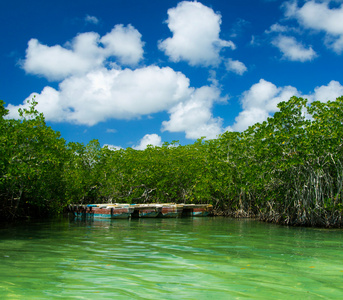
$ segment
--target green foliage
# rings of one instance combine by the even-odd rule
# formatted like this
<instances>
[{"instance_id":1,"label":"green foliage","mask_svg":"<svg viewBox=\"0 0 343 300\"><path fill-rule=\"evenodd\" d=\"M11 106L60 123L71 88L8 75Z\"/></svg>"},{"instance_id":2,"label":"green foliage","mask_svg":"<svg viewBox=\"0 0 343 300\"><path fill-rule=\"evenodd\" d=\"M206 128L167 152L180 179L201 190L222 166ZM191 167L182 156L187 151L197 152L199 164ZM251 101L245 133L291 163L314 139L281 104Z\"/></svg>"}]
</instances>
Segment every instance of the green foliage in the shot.
<instances>
[{"instance_id":1,"label":"green foliage","mask_svg":"<svg viewBox=\"0 0 343 300\"><path fill-rule=\"evenodd\" d=\"M239 194L231 207L239 209L250 209L258 214L262 219L274 222L295 225L334 226L342 226L342 181L343 177L342 156L342 134L343 130L342 119L342 97L332 102L323 103L315 102L308 106L307 101L301 98L293 97L288 101L279 103L279 111L271 118L261 124L256 124L241 134L235 133L227 133L221 137L227 140L229 147L228 153L231 170L233 185ZM234 190L231 197L235 196Z\"/></svg>"},{"instance_id":2,"label":"green foliage","mask_svg":"<svg viewBox=\"0 0 343 300\"><path fill-rule=\"evenodd\" d=\"M63 170L63 165L66 158L65 151L65 143L58 132L53 131L50 127L46 126L44 116L36 111L35 107L37 103L33 99L29 110L20 110L21 120L3 119L5 113L2 112L0 138L0 147L1 151L0 166L0 214L8 218L13 218L19 215L28 214L32 214L32 210L39 213L56 212L60 211L64 201ZM5 112L4 105L2 101L0 111Z\"/></svg>"},{"instance_id":3,"label":"green foliage","mask_svg":"<svg viewBox=\"0 0 343 300\"><path fill-rule=\"evenodd\" d=\"M65 161L64 166L64 179L66 188L65 197L69 203L89 203L97 200L97 192L99 185L98 170L101 157L101 148L99 142L96 140L92 140L85 146L79 143L70 143L67 145L67 149L69 160Z\"/></svg>"},{"instance_id":4,"label":"green foliage","mask_svg":"<svg viewBox=\"0 0 343 300\"><path fill-rule=\"evenodd\" d=\"M96 139L85 145L78 143L66 143L59 134L46 125L43 115L35 110L37 104L33 98L29 109L19 110L21 120L6 119L8 112L0 100L0 216L13 217L38 212L42 214L60 212L68 203L99 203L118 202L135 203L158 202L193 203L213 203L216 209L232 216L258 216L263 220L292 225L343 226L343 97L326 103L314 102L309 105L305 99L292 97L289 101L278 103L279 111L265 122L255 124L243 132L226 132L213 140L198 139L194 144L182 146L177 140L158 147L149 146L143 151L128 148L114 151L106 147L102 148Z\"/></svg>"}]
</instances>

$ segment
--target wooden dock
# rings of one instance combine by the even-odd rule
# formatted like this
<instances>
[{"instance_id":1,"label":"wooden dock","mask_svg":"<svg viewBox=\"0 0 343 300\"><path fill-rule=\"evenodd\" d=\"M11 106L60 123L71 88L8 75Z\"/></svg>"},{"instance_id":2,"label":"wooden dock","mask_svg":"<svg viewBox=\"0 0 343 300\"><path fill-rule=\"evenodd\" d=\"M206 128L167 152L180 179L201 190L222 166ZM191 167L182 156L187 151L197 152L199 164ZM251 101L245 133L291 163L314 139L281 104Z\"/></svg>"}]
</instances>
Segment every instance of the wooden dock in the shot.
<instances>
[{"instance_id":1,"label":"wooden dock","mask_svg":"<svg viewBox=\"0 0 343 300\"><path fill-rule=\"evenodd\" d=\"M159 217L166 218L195 217L205 217L213 214L213 206L210 204L177 204L173 203L151 204L122 204L116 203L114 204L90 204L86 205L74 204L69 205L69 211L73 213L75 217L95 218L112 219L144 218L155 218Z\"/></svg>"}]
</instances>

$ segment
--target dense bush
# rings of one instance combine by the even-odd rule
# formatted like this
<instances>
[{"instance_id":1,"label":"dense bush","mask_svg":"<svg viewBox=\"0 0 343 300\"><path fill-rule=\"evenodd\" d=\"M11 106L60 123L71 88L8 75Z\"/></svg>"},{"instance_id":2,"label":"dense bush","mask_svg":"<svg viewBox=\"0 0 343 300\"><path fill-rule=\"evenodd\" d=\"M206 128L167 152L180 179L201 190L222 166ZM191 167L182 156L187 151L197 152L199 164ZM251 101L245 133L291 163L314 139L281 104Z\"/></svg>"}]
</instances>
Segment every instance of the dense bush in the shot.
<instances>
[{"instance_id":1,"label":"dense bush","mask_svg":"<svg viewBox=\"0 0 343 300\"><path fill-rule=\"evenodd\" d=\"M266 121L252 126L243 132L227 132L213 140L198 139L194 144L182 146L176 141L157 147L149 146L144 152L130 148L113 151L106 147L102 148L95 139L87 145L76 143L66 144L59 134L46 125L43 115L35 110L36 101L32 101L31 109L20 111L21 120L6 119L7 112L1 100L0 107L0 215L7 218L29 215L61 212L68 203L115 202L140 203L149 202L212 203L218 212L237 217L255 216L267 221L292 225L323 226L342 226L343 199L342 195L343 175L342 145L343 129L343 97L327 103L315 102L310 105L302 98L292 97L289 101L278 103L279 111Z\"/></svg>"}]
</instances>

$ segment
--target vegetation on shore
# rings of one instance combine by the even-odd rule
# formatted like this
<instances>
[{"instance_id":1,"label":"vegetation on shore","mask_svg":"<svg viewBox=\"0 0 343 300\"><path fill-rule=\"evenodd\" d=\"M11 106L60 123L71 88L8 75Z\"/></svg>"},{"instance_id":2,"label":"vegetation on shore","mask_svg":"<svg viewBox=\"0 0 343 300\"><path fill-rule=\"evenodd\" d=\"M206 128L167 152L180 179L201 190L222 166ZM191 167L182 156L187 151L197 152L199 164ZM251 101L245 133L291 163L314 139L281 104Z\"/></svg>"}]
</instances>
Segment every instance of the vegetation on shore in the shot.
<instances>
[{"instance_id":1,"label":"vegetation on shore","mask_svg":"<svg viewBox=\"0 0 343 300\"><path fill-rule=\"evenodd\" d=\"M0 218L13 219L18 217L46 215L60 213L70 203L99 203L116 202L127 203L164 202L187 203L211 203L219 213L237 217L256 217L266 221L289 225L335 227L343 227L343 96L327 103L314 102L310 105L302 98L292 97L289 101L278 103L279 111L265 122L255 124L243 132L226 132L214 140L199 139L193 144L182 146L177 142L165 143L160 147L149 146L143 151L130 148L113 151L107 147L101 148L98 141L94 140L85 145L78 143L68 143L56 132L46 125L44 116L35 110L36 102L32 100L30 110L20 110L21 120L7 119L4 102L0 100Z\"/></svg>"}]
</instances>

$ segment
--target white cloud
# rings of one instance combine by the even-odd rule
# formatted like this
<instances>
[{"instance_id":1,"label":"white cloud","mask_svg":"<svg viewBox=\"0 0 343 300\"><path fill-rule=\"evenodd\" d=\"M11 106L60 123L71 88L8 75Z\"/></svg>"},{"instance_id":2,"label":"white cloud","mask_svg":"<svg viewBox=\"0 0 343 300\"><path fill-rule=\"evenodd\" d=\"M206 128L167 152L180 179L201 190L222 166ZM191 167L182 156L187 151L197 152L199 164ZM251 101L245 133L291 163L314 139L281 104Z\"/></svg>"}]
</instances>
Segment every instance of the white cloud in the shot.
<instances>
[{"instance_id":1,"label":"white cloud","mask_svg":"<svg viewBox=\"0 0 343 300\"><path fill-rule=\"evenodd\" d=\"M219 37L221 21L221 15L215 12L210 8L198 2L183 1L178 4L176 8L169 9L167 24L173 35L172 37L159 42L159 49L163 51L172 61L177 62L181 60L185 60L191 65L202 65L206 66L219 64L220 60L220 50L225 47L230 47L235 50L235 44L231 41L221 40Z\"/></svg>"},{"instance_id":2,"label":"white cloud","mask_svg":"<svg viewBox=\"0 0 343 300\"><path fill-rule=\"evenodd\" d=\"M156 134L146 134L140 141L138 145L137 146L133 146L133 149L138 150L142 150L146 149L148 145L159 146L159 147L162 146L162 140L160 136Z\"/></svg>"},{"instance_id":3,"label":"white cloud","mask_svg":"<svg viewBox=\"0 0 343 300\"><path fill-rule=\"evenodd\" d=\"M112 31L101 38L100 42L105 46L105 50L106 56L116 56L120 63L126 65L136 65L143 57L143 48L144 44L141 40L141 35L130 23L126 28L121 24L115 26Z\"/></svg>"},{"instance_id":4,"label":"white cloud","mask_svg":"<svg viewBox=\"0 0 343 300\"><path fill-rule=\"evenodd\" d=\"M323 85L315 88L313 93L309 95L303 96L306 98L311 102L316 101L326 102L329 100L333 101L337 98L341 96L343 96L343 86L337 81L331 80L328 85Z\"/></svg>"},{"instance_id":5,"label":"white cloud","mask_svg":"<svg viewBox=\"0 0 343 300\"><path fill-rule=\"evenodd\" d=\"M26 100L31 100L36 95L36 102L38 99L39 102L36 108L40 112L44 113L45 119L49 121L56 122L60 122L64 121L64 116L70 115L70 108L72 107L67 106L63 106L61 103L60 93L53 88L49 87L45 87L41 93L33 93L24 101L22 105L15 106L10 104L6 107L9 109L9 113L8 118L19 118L18 109L21 108L28 108L29 106Z\"/></svg>"},{"instance_id":6,"label":"white cloud","mask_svg":"<svg viewBox=\"0 0 343 300\"><path fill-rule=\"evenodd\" d=\"M86 23L88 23L95 24L95 25L99 23L99 19L94 16L86 15L85 19Z\"/></svg>"},{"instance_id":7,"label":"white cloud","mask_svg":"<svg viewBox=\"0 0 343 300\"><path fill-rule=\"evenodd\" d=\"M59 81L73 75L79 75L84 74L92 70L103 67L107 59L114 57L122 64L129 65L136 65L143 57L143 44L140 33L129 24L126 28L122 25L116 25L112 31L104 36L100 39L99 34L92 32L83 33L78 35L70 42L63 47L59 45L51 46L43 45L36 38L29 41L25 59L22 63L23 69L28 73L45 77L50 80L55 80ZM100 47L102 43L105 47Z\"/></svg>"},{"instance_id":8,"label":"white cloud","mask_svg":"<svg viewBox=\"0 0 343 300\"><path fill-rule=\"evenodd\" d=\"M97 33L85 33L77 36L73 41L71 45L72 49L67 49L58 45L50 47L42 44L36 39L31 39L28 44L28 47L26 51L26 57L23 63L24 70L28 73L45 77L50 80L60 80L65 78L74 74L81 74L93 69L101 66L104 58L97 45L99 37ZM81 53L77 52L81 49Z\"/></svg>"},{"instance_id":9,"label":"white cloud","mask_svg":"<svg viewBox=\"0 0 343 300\"><path fill-rule=\"evenodd\" d=\"M298 61L302 62L309 61L316 57L317 56L316 52L311 48L313 47L306 48L293 37L285 36L281 35L273 39L272 44L278 48L283 53L283 57L292 61Z\"/></svg>"},{"instance_id":10,"label":"white cloud","mask_svg":"<svg viewBox=\"0 0 343 300\"><path fill-rule=\"evenodd\" d=\"M235 119L235 123L234 125L227 128L227 130L232 131L236 131L241 132L247 129L248 127L253 125L257 123L260 123L266 120L270 116L266 110L258 108L249 108L249 109L241 111L239 114Z\"/></svg>"},{"instance_id":11,"label":"white cloud","mask_svg":"<svg viewBox=\"0 0 343 300\"><path fill-rule=\"evenodd\" d=\"M299 28L291 26L279 24L280 23L273 23L268 30L265 30L266 35L267 34L282 33L291 32L300 34L301 32L301 30Z\"/></svg>"},{"instance_id":12,"label":"white cloud","mask_svg":"<svg viewBox=\"0 0 343 300\"><path fill-rule=\"evenodd\" d=\"M341 3L340 7L330 8L329 5L331 1L330 0L317 2L319 1L309 0L311 1L306 1L302 7L298 7L297 1L286 2L284 6L286 8L285 15L290 18L295 18L304 28L313 30L322 31L326 33L326 41L328 46L338 53L342 53L343 49L343 6Z\"/></svg>"},{"instance_id":13,"label":"white cloud","mask_svg":"<svg viewBox=\"0 0 343 300\"><path fill-rule=\"evenodd\" d=\"M261 42L259 38L253 35L252 34L251 39L249 44L252 46L260 46L261 44Z\"/></svg>"},{"instance_id":14,"label":"white cloud","mask_svg":"<svg viewBox=\"0 0 343 300\"><path fill-rule=\"evenodd\" d=\"M133 149L138 150L144 150L146 149L148 145L158 146L158 147L162 146L162 139L159 135L155 134L147 134L139 141L138 145L132 147ZM113 150L114 151L124 149L120 146L117 146L108 144L104 144L103 147L107 147L109 150Z\"/></svg>"},{"instance_id":15,"label":"white cloud","mask_svg":"<svg viewBox=\"0 0 343 300\"><path fill-rule=\"evenodd\" d=\"M35 96L38 103L37 107L38 111L43 112L47 121L58 122L66 122L87 125L91 126L110 119L132 119L151 114L166 111L170 114L170 120L162 123L162 131L179 132L185 132L187 138L194 139L204 136L208 138L214 138L219 134L223 132L222 119L213 117L212 110L214 102L223 102L227 100L220 96L221 90L215 85L202 87L197 89L190 87L188 78L183 74L175 71L168 67L162 68L155 66L147 67L133 70L129 69L120 70L114 69L110 70L103 68L78 76L71 76L60 83L58 90L48 86L43 89L41 93L34 93L30 95L29 99ZM10 105L6 106L10 112L9 118L18 118L18 108L27 108L28 104L24 100L24 104L16 106Z\"/></svg>"},{"instance_id":16,"label":"white cloud","mask_svg":"<svg viewBox=\"0 0 343 300\"><path fill-rule=\"evenodd\" d=\"M91 126L109 119L131 119L167 110L180 102L186 101L193 92L194 89L189 87L189 79L180 72L176 72L170 68L160 68L156 66L151 66L133 70L128 69L120 70L114 70L100 69L93 71L81 76L73 76L64 80L59 86L59 91L46 86L40 94L36 94L37 108L40 112L43 112L47 120L58 122L67 122L87 125ZM20 107L8 106L11 111L12 116L16 114L16 110Z\"/></svg>"},{"instance_id":17,"label":"white cloud","mask_svg":"<svg viewBox=\"0 0 343 300\"><path fill-rule=\"evenodd\" d=\"M162 131L179 132L186 132L186 138L192 139L196 139L204 136L208 139L216 138L221 133L225 130L222 127L223 120L220 118L214 118L211 111L214 101L220 101L220 90L214 86L206 86L196 90L189 100L183 103L180 103L169 110L171 120L162 122Z\"/></svg>"},{"instance_id":18,"label":"white cloud","mask_svg":"<svg viewBox=\"0 0 343 300\"><path fill-rule=\"evenodd\" d=\"M117 133L117 131L118 130L109 128L105 130L107 131L105 132L110 133Z\"/></svg>"},{"instance_id":19,"label":"white cloud","mask_svg":"<svg viewBox=\"0 0 343 300\"><path fill-rule=\"evenodd\" d=\"M123 149L122 147L108 144L104 144L103 147L103 148L106 147L110 150L114 151Z\"/></svg>"},{"instance_id":20,"label":"white cloud","mask_svg":"<svg viewBox=\"0 0 343 300\"><path fill-rule=\"evenodd\" d=\"M227 129L232 131L244 131L250 126L258 122L260 123L266 120L274 114L278 109L277 104L283 101L288 101L293 96L302 97L308 99L308 104L316 100L324 102L329 100L333 101L338 97L343 96L343 86L338 82L333 80L327 85L323 85L315 88L313 93L307 95L303 95L294 87L290 86L278 87L274 84L263 79L262 78L259 82L251 86L251 88L243 93L241 103L243 109L235 119L235 123Z\"/></svg>"},{"instance_id":21,"label":"white cloud","mask_svg":"<svg viewBox=\"0 0 343 300\"><path fill-rule=\"evenodd\" d=\"M232 60L230 57L225 63L226 69L227 71L232 72L233 72L239 75L243 75L247 70L247 68L244 63L241 62L237 60Z\"/></svg>"},{"instance_id":22,"label":"white cloud","mask_svg":"<svg viewBox=\"0 0 343 300\"><path fill-rule=\"evenodd\" d=\"M251 88L243 93L243 96L241 101L243 110L235 119L235 124L228 129L238 131L243 131L252 125L258 122L263 122L277 110L277 104L282 101L287 101L294 95L298 96L300 95L296 88L292 87L293 86L278 87L272 83L262 79L259 82L251 86Z\"/></svg>"},{"instance_id":23,"label":"white cloud","mask_svg":"<svg viewBox=\"0 0 343 300\"><path fill-rule=\"evenodd\" d=\"M266 33L281 32L285 32L289 31L289 28L286 26L276 23L272 25L271 25L270 29L265 31Z\"/></svg>"}]
</instances>

